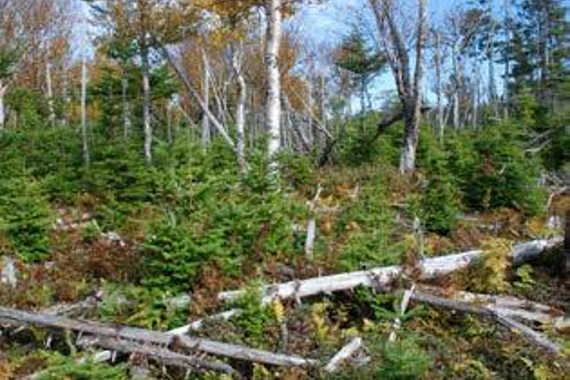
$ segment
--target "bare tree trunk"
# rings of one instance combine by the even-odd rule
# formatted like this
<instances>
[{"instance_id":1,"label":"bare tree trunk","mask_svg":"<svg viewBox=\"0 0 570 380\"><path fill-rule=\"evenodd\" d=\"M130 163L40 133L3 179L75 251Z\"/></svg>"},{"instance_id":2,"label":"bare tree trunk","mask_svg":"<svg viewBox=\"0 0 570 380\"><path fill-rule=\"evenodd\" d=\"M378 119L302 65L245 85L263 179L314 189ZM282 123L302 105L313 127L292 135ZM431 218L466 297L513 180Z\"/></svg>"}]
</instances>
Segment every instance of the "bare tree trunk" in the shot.
<instances>
[{"instance_id":1,"label":"bare tree trunk","mask_svg":"<svg viewBox=\"0 0 570 380\"><path fill-rule=\"evenodd\" d=\"M435 32L435 67L436 71L437 103L437 118L438 132L440 140L443 141L445 132L445 122L444 118L443 97L442 63L441 40L441 36L439 32Z\"/></svg>"},{"instance_id":2,"label":"bare tree trunk","mask_svg":"<svg viewBox=\"0 0 570 380\"><path fill-rule=\"evenodd\" d=\"M243 52L240 45L240 51L235 53L233 57L233 65L236 73L239 90L238 100L237 101L235 121L236 123L236 153L241 173L245 175L248 171L248 166L245 154L245 133L246 113L247 91L247 85L242 72L243 60Z\"/></svg>"},{"instance_id":3,"label":"bare tree trunk","mask_svg":"<svg viewBox=\"0 0 570 380\"><path fill-rule=\"evenodd\" d=\"M426 26L427 22L426 17L427 0L418 0L418 23L416 39L416 65L414 73L414 80L412 85L408 92L411 92L411 96L404 106L406 131L404 150L401 161L400 170L403 173L410 173L415 171L417 147L419 139L419 133L421 117L422 99L423 65L423 55L426 33Z\"/></svg>"},{"instance_id":4,"label":"bare tree trunk","mask_svg":"<svg viewBox=\"0 0 570 380\"><path fill-rule=\"evenodd\" d=\"M149 53L147 43L147 35L141 36L142 44L142 57L143 85L143 93L144 101L143 108L144 130L145 139L144 148L145 159L148 164L152 164L152 151L153 133L151 123L151 111L150 109L151 105L150 72Z\"/></svg>"},{"instance_id":5,"label":"bare tree trunk","mask_svg":"<svg viewBox=\"0 0 570 380\"><path fill-rule=\"evenodd\" d=\"M84 162L86 166L90 166L90 157L88 141L87 124L87 108L86 104L87 98L87 68L86 59L83 55L82 63L81 96L81 125L82 147Z\"/></svg>"},{"instance_id":6,"label":"bare tree trunk","mask_svg":"<svg viewBox=\"0 0 570 380\"><path fill-rule=\"evenodd\" d=\"M5 84L0 79L0 133L4 130L6 119L5 107L5 103L4 101L7 89L7 85L3 85Z\"/></svg>"},{"instance_id":7,"label":"bare tree trunk","mask_svg":"<svg viewBox=\"0 0 570 380\"><path fill-rule=\"evenodd\" d=\"M70 97L69 92L69 71L67 66L64 66L63 71L63 101L64 105L63 106L62 125L66 127L70 125L68 112L69 112Z\"/></svg>"},{"instance_id":8,"label":"bare tree trunk","mask_svg":"<svg viewBox=\"0 0 570 380\"><path fill-rule=\"evenodd\" d=\"M461 86L460 72L459 53L456 44L454 44L453 49L453 65L454 77L453 100L453 126L456 130L460 128L460 97L459 93Z\"/></svg>"},{"instance_id":9,"label":"bare tree trunk","mask_svg":"<svg viewBox=\"0 0 570 380\"><path fill-rule=\"evenodd\" d=\"M507 35L505 41L506 46L503 48L504 54L504 59L505 65L503 85L503 117L506 121L509 117L509 106L510 102L509 79L511 70L510 65L509 52L511 45L511 32L510 9L511 5L509 0L504 0L504 8L506 28L506 33Z\"/></svg>"},{"instance_id":10,"label":"bare tree trunk","mask_svg":"<svg viewBox=\"0 0 570 380\"><path fill-rule=\"evenodd\" d=\"M497 99L496 91L495 78L494 45L494 35L496 28L496 23L492 20L491 30L489 36L489 40L487 48L488 54L487 53L488 65L488 83L489 101L493 115L496 116L496 97Z\"/></svg>"},{"instance_id":11,"label":"bare tree trunk","mask_svg":"<svg viewBox=\"0 0 570 380\"><path fill-rule=\"evenodd\" d=\"M268 95L266 107L266 118L268 137L268 157L271 165L270 169L271 175L277 174L278 170L276 156L280 152L281 135L281 77L279 65L279 55L281 43L282 31L282 0L267 0L266 6L267 16L267 23L266 60L268 80Z\"/></svg>"},{"instance_id":12,"label":"bare tree trunk","mask_svg":"<svg viewBox=\"0 0 570 380\"><path fill-rule=\"evenodd\" d=\"M46 82L48 102L49 119L52 127L56 127L56 117L54 105L53 90L52 81L51 68L51 64L48 58L46 58L46 63L45 67L46 71Z\"/></svg>"},{"instance_id":13,"label":"bare tree trunk","mask_svg":"<svg viewBox=\"0 0 570 380\"><path fill-rule=\"evenodd\" d=\"M205 105L209 110L210 102L210 90L211 74L209 65L209 61L207 57L205 49L201 48L202 56L202 98ZM204 147L208 146L210 144L211 138L210 120L208 116L204 113L202 120L202 143Z\"/></svg>"},{"instance_id":14,"label":"bare tree trunk","mask_svg":"<svg viewBox=\"0 0 570 380\"><path fill-rule=\"evenodd\" d=\"M130 102L128 98L128 89L129 85L127 76L125 71L123 71L123 75L121 80L122 88L122 95L123 117L123 135L125 139L128 139L130 132L132 128L131 113L131 107Z\"/></svg>"}]
</instances>

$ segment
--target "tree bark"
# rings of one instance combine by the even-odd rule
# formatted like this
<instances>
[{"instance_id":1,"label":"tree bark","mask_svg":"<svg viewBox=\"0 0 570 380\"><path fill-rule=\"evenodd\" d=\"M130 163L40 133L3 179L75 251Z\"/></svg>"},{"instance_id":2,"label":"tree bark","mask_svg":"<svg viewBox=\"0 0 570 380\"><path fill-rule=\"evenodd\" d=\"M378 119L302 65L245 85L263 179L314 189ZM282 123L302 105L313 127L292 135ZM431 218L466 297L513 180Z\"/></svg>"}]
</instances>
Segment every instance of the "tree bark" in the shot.
<instances>
[{"instance_id":1,"label":"tree bark","mask_svg":"<svg viewBox=\"0 0 570 380\"><path fill-rule=\"evenodd\" d=\"M54 99L52 82L51 65L48 58L46 58L45 72L46 76L46 82L48 102L49 119L52 127L56 127L56 117L54 103Z\"/></svg>"},{"instance_id":2,"label":"tree bark","mask_svg":"<svg viewBox=\"0 0 570 380\"><path fill-rule=\"evenodd\" d=\"M278 174L278 169L276 157L280 150L281 146L281 76L279 64L279 56L281 44L282 32L282 0L267 0L266 4L267 20L266 61L266 65L268 80L268 95L266 107L266 118L268 138L268 157L270 161L270 172L272 176Z\"/></svg>"},{"instance_id":3,"label":"tree bark","mask_svg":"<svg viewBox=\"0 0 570 380\"><path fill-rule=\"evenodd\" d=\"M145 138L144 145L144 153L147 164L152 164L152 152L153 132L151 122L151 102L150 73L149 52L147 44L147 36L145 34L141 36L141 54L143 77L143 111L144 133Z\"/></svg>"},{"instance_id":4,"label":"tree bark","mask_svg":"<svg viewBox=\"0 0 570 380\"><path fill-rule=\"evenodd\" d=\"M202 56L202 99L209 112L210 102L210 73L209 61L205 49L201 48ZM205 111L202 120L202 145L205 147L209 145L211 138L210 119Z\"/></svg>"},{"instance_id":5,"label":"tree bark","mask_svg":"<svg viewBox=\"0 0 570 380\"><path fill-rule=\"evenodd\" d=\"M247 92L247 85L242 71L243 61L243 47L239 46L240 51L234 53L233 60L233 67L236 74L239 91L236 108L236 114L235 118L236 128L236 153L239 167L242 175L246 175L249 169L245 154L245 132L246 114Z\"/></svg>"},{"instance_id":6,"label":"tree bark","mask_svg":"<svg viewBox=\"0 0 570 380\"><path fill-rule=\"evenodd\" d=\"M85 165L88 166L90 165L90 156L88 139L87 124L87 107L86 103L87 99L87 68L86 57L83 55L82 62L81 91L81 129L82 145L83 157Z\"/></svg>"},{"instance_id":7,"label":"tree bark","mask_svg":"<svg viewBox=\"0 0 570 380\"><path fill-rule=\"evenodd\" d=\"M439 32L435 32L435 67L436 71L437 105L437 119L438 133L440 141L443 141L445 132L444 108L443 107L443 91L442 68L442 60L443 62L441 47L441 35Z\"/></svg>"}]
</instances>

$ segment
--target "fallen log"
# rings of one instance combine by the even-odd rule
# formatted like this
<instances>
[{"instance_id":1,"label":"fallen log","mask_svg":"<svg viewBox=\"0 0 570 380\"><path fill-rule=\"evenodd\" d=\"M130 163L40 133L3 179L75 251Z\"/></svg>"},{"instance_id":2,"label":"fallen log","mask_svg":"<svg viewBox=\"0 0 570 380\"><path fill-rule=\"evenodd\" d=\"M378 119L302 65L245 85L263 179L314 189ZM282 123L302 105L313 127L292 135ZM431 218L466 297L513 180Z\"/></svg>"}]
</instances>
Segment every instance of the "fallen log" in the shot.
<instances>
[{"instance_id":1,"label":"fallen log","mask_svg":"<svg viewBox=\"0 0 570 380\"><path fill-rule=\"evenodd\" d=\"M182 335L174 336L163 332L123 326L116 326L94 322L77 320L45 314L35 314L7 308L0 307L0 319L13 325L22 325L31 324L44 327L74 331L104 338L111 338L157 345L169 346L174 340L187 349L204 352L212 355L276 366L295 367L309 367L318 365L317 361L295 356L274 353L238 345L224 343Z\"/></svg>"},{"instance_id":2,"label":"fallen log","mask_svg":"<svg viewBox=\"0 0 570 380\"><path fill-rule=\"evenodd\" d=\"M433 306L444 308L465 313L473 314L488 318L508 329L513 330L519 333L528 340L554 354L561 354L562 350L561 346L553 342L545 336L534 330L496 311L486 307L481 307L470 303L442 298L420 292L416 292L410 297L415 301L426 303Z\"/></svg>"},{"instance_id":3,"label":"fallen log","mask_svg":"<svg viewBox=\"0 0 570 380\"><path fill-rule=\"evenodd\" d=\"M449 296L453 300L471 303L488 308L500 314L517 320L546 325L557 330L567 330L570 326L570 320L564 316L564 312L553 307L535 302L510 296L496 295L479 294L463 291L457 291ZM422 286L422 290L440 296L447 296L443 290L432 287L428 287Z\"/></svg>"},{"instance_id":4,"label":"fallen log","mask_svg":"<svg viewBox=\"0 0 570 380\"><path fill-rule=\"evenodd\" d=\"M274 299L301 298L321 294L353 289L359 286L371 287L388 285L405 272L405 268L401 266L391 266L376 269L339 274L279 284L263 286L261 290L264 302L269 302ZM421 271L420 279L431 279L446 275L456 271L464 269L472 265L483 256L481 249L453 255L431 258L420 261L418 265ZM561 237L548 240L538 240L516 245L511 253L512 262L517 265L536 257L546 250L562 242ZM217 298L224 301L229 301L239 299L246 292L243 290L221 292Z\"/></svg>"},{"instance_id":5,"label":"fallen log","mask_svg":"<svg viewBox=\"0 0 570 380\"><path fill-rule=\"evenodd\" d=\"M91 337L80 339L78 343L81 347L89 348L95 346L112 350L118 352L134 354L141 354L159 361L165 364L196 370L200 370L212 371L231 374L235 372L232 367L224 363L205 360L177 353L168 349L153 345L142 345L134 342L111 338L100 338Z\"/></svg>"},{"instance_id":6,"label":"fallen log","mask_svg":"<svg viewBox=\"0 0 570 380\"><path fill-rule=\"evenodd\" d=\"M185 326L175 329L169 331L166 333L173 335L182 335L187 334L192 331L200 330L205 322L211 321L222 320L228 320L242 313L242 309L233 309L228 311L217 314L210 316L204 318L193 322Z\"/></svg>"}]
</instances>

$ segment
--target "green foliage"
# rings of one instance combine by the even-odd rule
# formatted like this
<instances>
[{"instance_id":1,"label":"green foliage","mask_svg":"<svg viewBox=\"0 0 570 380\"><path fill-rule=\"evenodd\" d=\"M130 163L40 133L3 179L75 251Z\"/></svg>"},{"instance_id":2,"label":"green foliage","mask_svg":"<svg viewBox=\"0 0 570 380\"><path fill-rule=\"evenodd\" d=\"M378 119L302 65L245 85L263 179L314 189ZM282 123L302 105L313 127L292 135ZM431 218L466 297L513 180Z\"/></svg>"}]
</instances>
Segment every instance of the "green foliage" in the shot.
<instances>
[{"instance_id":1,"label":"green foliage","mask_svg":"<svg viewBox=\"0 0 570 380\"><path fill-rule=\"evenodd\" d=\"M435 139L432 133L424 129L421 134L418 152L418 164L422 171L422 175L416 194L409 199L409 208L412 218L419 217L427 231L434 232L445 235L450 233L457 224L460 205L461 194L456 179L450 170L449 155L444 152L441 146Z\"/></svg>"},{"instance_id":2,"label":"green foliage","mask_svg":"<svg viewBox=\"0 0 570 380\"><path fill-rule=\"evenodd\" d=\"M47 105L44 97L42 93L27 88L19 87L9 93L6 99L6 105L12 109L17 115L17 127L24 129L40 128L45 127L45 121L48 117Z\"/></svg>"},{"instance_id":3,"label":"green foliage","mask_svg":"<svg viewBox=\"0 0 570 380\"><path fill-rule=\"evenodd\" d=\"M332 379L339 380L343 379L360 380L373 380L377 379L390 380L419 380L427 378L428 372L434 368L434 360L421 348L416 339L410 336L405 336L401 340L394 342L382 341L378 335L374 335L369 337L367 346L372 357L372 364L357 368L349 368L340 374L326 377L328 379Z\"/></svg>"},{"instance_id":4,"label":"green foliage","mask_svg":"<svg viewBox=\"0 0 570 380\"><path fill-rule=\"evenodd\" d=\"M59 355L49 354L45 354L50 366L38 376L38 380L125 380L129 379L127 367L124 365L111 365L104 363L96 363L90 360L79 363L75 358L65 357Z\"/></svg>"},{"instance_id":5,"label":"green foliage","mask_svg":"<svg viewBox=\"0 0 570 380\"><path fill-rule=\"evenodd\" d=\"M403 138L403 129L401 124L397 123L391 126L376 139L377 129L377 125L382 121L385 116L377 112L367 112L351 119L344 127L345 131L340 141L340 145L338 149L340 152L340 162L355 167L368 164L375 163L379 161L392 164L397 165L401 152L399 147Z\"/></svg>"},{"instance_id":6,"label":"green foliage","mask_svg":"<svg viewBox=\"0 0 570 380\"><path fill-rule=\"evenodd\" d=\"M274 329L278 323L279 317L275 311L277 309L268 305L263 305L259 289L251 285L241 298L235 302L235 307L243 310L240 314L232 318L232 323L244 338L244 342L259 347L266 346L269 340L269 330Z\"/></svg>"},{"instance_id":7,"label":"green foliage","mask_svg":"<svg viewBox=\"0 0 570 380\"><path fill-rule=\"evenodd\" d=\"M49 204L46 198L41 185L26 177L17 177L0 181L0 240L2 236L9 241L14 253L21 257L26 262L31 262L41 260L47 257L49 249L48 232L52 221Z\"/></svg>"},{"instance_id":8,"label":"green foliage","mask_svg":"<svg viewBox=\"0 0 570 380\"><path fill-rule=\"evenodd\" d=\"M544 202L544 192L538 185L538 179L540 168L539 162L534 156L525 155L521 139L520 130L515 126L502 126L501 128L489 127L482 132L474 133L465 133L452 140L447 148L451 151L449 170L457 176L466 206L474 210L486 211L503 207L517 209L528 215L535 215L541 212Z\"/></svg>"},{"instance_id":9,"label":"green foliage","mask_svg":"<svg viewBox=\"0 0 570 380\"><path fill-rule=\"evenodd\" d=\"M339 248L340 252L339 265L341 270L356 270L366 266L390 265L399 263L404 253L403 245L394 243L391 238L392 224L394 217L387 200L385 180L381 174L382 169L369 167L361 170L362 174L359 179L360 191L354 202L349 207L345 208L338 217L335 228L338 235L346 236L342 244Z\"/></svg>"},{"instance_id":10,"label":"green foliage","mask_svg":"<svg viewBox=\"0 0 570 380\"><path fill-rule=\"evenodd\" d=\"M183 325L186 321L187 308L180 308L168 300L173 297L173 293L166 293L156 289L151 289L135 286L125 286L121 287L110 287L105 291L106 296L99 309L103 320L124 325L135 326L143 328L158 330L168 330Z\"/></svg>"}]
</instances>

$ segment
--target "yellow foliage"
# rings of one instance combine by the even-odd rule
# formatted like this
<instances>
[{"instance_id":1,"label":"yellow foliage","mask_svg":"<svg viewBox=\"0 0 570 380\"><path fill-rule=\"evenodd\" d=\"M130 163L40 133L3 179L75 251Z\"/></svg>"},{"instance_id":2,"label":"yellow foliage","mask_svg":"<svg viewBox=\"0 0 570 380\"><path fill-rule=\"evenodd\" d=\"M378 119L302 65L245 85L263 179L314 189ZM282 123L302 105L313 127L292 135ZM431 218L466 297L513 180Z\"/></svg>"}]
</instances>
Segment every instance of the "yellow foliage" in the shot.
<instances>
[{"instance_id":1,"label":"yellow foliage","mask_svg":"<svg viewBox=\"0 0 570 380\"><path fill-rule=\"evenodd\" d=\"M285 309L282 303L279 299L275 299L277 300L272 301L271 306L273 312L278 322L281 323L284 321L285 317Z\"/></svg>"},{"instance_id":2,"label":"yellow foliage","mask_svg":"<svg viewBox=\"0 0 570 380\"><path fill-rule=\"evenodd\" d=\"M0 360L0 380L8 380L12 378L13 378L13 374L11 366L6 362Z\"/></svg>"},{"instance_id":3,"label":"yellow foliage","mask_svg":"<svg viewBox=\"0 0 570 380\"><path fill-rule=\"evenodd\" d=\"M483 253L480 261L469 274L470 278L470 285L474 290L482 292L502 292L507 290L509 285L506 279L506 272L510 264L510 253L512 249L512 242L508 240L500 238L490 238L482 242L482 249Z\"/></svg>"}]
</instances>

